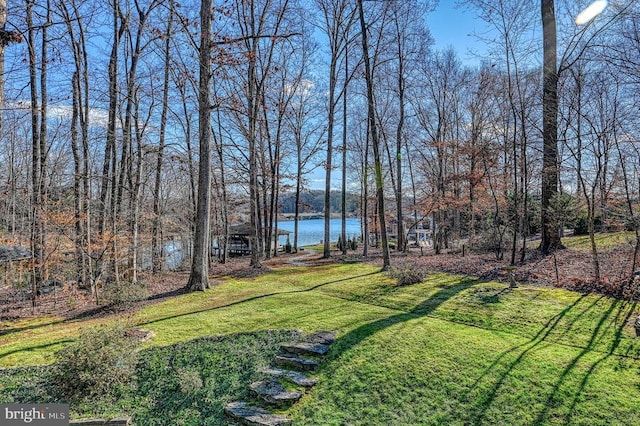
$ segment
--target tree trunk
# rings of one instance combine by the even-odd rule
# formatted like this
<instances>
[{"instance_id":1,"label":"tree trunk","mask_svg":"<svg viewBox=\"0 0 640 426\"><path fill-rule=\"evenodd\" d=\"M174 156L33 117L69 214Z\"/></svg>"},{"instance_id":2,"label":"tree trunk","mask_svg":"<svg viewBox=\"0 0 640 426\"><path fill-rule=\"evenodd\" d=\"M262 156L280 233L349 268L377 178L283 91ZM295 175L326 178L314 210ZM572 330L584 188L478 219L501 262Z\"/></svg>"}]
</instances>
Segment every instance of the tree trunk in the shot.
<instances>
[{"instance_id":1,"label":"tree trunk","mask_svg":"<svg viewBox=\"0 0 640 426\"><path fill-rule=\"evenodd\" d=\"M369 234L370 230L369 223L369 186L368 188L369 172L368 166L369 158L369 144L370 124L368 120L366 128L364 153L363 157L362 172L363 177L362 182L362 214L361 214L363 225L362 223L363 231L363 257L367 257L369 249Z\"/></svg>"},{"instance_id":2,"label":"tree trunk","mask_svg":"<svg viewBox=\"0 0 640 426\"><path fill-rule=\"evenodd\" d=\"M331 180L333 149L333 142L335 110L335 92L337 81L337 53L332 52L332 56L330 65L329 88L329 99L327 145L325 168L325 187L324 210L323 258L330 258L330 235L331 205L330 201L331 195Z\"/></svg>"},{"instance_id":3,"label":"tree trunk","mask_svg":"<svg viewBox=\"0 0 640 426\"><path fill-rule=\"evenodd\" d=\"M198 194L196 220L196 228L194 238L194 250L191 271L187 287L191 291L203 291L210 288L209 277L210 225L210 197L211 175L211 127L210 123L211 105L210 97L211 79L211 60L212 42L211 38L212 0L201 0L201 36L199 54L199 90L198 94L199 118L199 153Z\"/></svg>"},{"instance_id":4,"label":"tree trunk","mask_svg":"<svg viewBox=\"0 0 640 426\"><path fill-rule=\"evenodd\" d=\"M405 93L404 58L402 51L400 37L400 30L397 28L398 44L398 89L399 115L396 133L396 218L398 223L397 234L397 251L405 251L407 246L405 238L403 207L403 194L402 165L402 156L403 136L405 116Z\"/></svg>"},{"instance_id":5,"label":"tree trunk","mask_svg":"<svg viewBox=\"0 0 640 426\"><path fill-rule=\"evenodd\" d=\"M46 180L46 159L47 155L46 142L47 135L46 122L47 94L46 78L47 46L47 28L50 16L47 11L47 22L42 28L42 36L40 76L40 97L38 93L37 56L35 49L36 45L36 32L33 21L33 0L26 0L27 14L26 18L28 37L29 61L29 84L31 96L32 161L32 232L31 236L33 257L32 262L32 306L35 307L38 289L46 278L45 257L45 244Z\"/></svg>"},{"instance_id":6,"label":"tree trunk","mask_svg":"<svg viewBox=\"0 0 640 426\"><path fill-rule=\"evenodd\" d=\"M384 200L384 190L382 172L382 166L379 148L379 142L376 123L375 122L375 110L373 92L373 77L370 63L367 36L367 31L362 4L363 0L358 0L358 5L361 31L363 55L365 66L365 75L367 87L368 113L368 119L370 123L370 127L374 157L374 161L377 201L378 210L380 225L380 231L382 242L383 270L389 269L390 265L390 259L386 226Z\"/></svg>"},{"instance_id":7,"label":"tree trunk","mask_svg":"<svg viewBox=\"0 0 640 426\"><path fill-rule=\"evenodd\" d=\"M71 131L71 143L74 167L74 225L75 233L74 237L77 275L76 281L80 284L85 285L87 278L84 267L85 263L85 258L83 249L85 232L83 227L84 223L82 219L83 210L82 179L83 174L78 138L79 140L79 133L78 129L80 110L79 106L80 102L80 85L79 78L80 70L76 61L76 66L72 78L72 104Z\"/></svg>"},{"instance_id":8,"label":"tree trunk","mask_svg":"<svg viewBox=\"0 0 640 426\"><path fill-rule=\"evenodd\" d=\"M558 96L558 76L556 38L556 22L554 6L554 0L541 0L541 8L543 28L543 49L544 53L543 72L543 158L542 181L542 211L541 215L542 235L540 250L545 254L561 247L560 236L549 213L550 201L557 192L558 173L557 158L558 149L557 144Z\"/></svg>"},{"instance_id":9,"label":"tree trunk","mask_svg":"<svg viewBox=\"0 0 640 426\"><path fill-rule=\"evenodd\" d=\"M152 232L152 270L155 274L163 269L162 253L163 241L161 237L162 222L161 199L161 187L162 171L164 160L165 141L167 122L167 117L169 106L168 98L169 90L169 73L171 61L171 38L174 13L174 0L170 0L169 5L169 13L165 35L164 54L164 64L162 109L161 116L157 158L155 176L153 199L153 216L154 218Z\"/></svg>"},{"instance_id":10,"label":"tree trunk","mask_svg":"<svg viewBox=\"0 0 640 426\"><path fill-rule=\"evenodd\" d=\"M224 264L227 260L228 252L229 228L228 211L228 199L226 179L226 169L224 159L224 147L223 140L222 123L220 115L220 110L219 107L216 111L217 117L217 138L214 134L214 141L219 163L220 175L220 195L222 203L222 209L221 213L222 217L222 235L217 237L222 237L222 241L218 241L218 246L220 257L219 261ZM215 80L214 82L214 94L216 91Z\"/></svg>"},{"instance_id":11,"label":"tree trunk","mask_svg":"<svg viewBox=\"0 0 640 426\"><path fill-rule=\"evenodd\" d=\"M248 98L249 124L249 176L250 198L250 225L252 234L249 238L251 249L251 257L250 266L254 268L261 268L260 260L261 254L259 243L261 239L261 224L259 208L259 200L258 175L257 171L258 167L257 154L257 131L256 127L257 115L256 83L255 70L256 66L255 49L250 54L248 72ZM253 42L250 46L255 47Z\"/></svg>"},{"instance_id":12,"label":"tree trunk","mask_svg":"<svg viewBox=\"0 0 640 426\"><path fill-rule=\"evenodd\" d=\"M346 183L347 179L347 86L349 79L348 55L345 55L345 79L343 91L343 110L342 149L342 182L341 189L342 187L341 202L341 228L342 250L342 254L346 256L347 252L346 217L346 205L347 187Z\"/></svg>"}]
</instances>

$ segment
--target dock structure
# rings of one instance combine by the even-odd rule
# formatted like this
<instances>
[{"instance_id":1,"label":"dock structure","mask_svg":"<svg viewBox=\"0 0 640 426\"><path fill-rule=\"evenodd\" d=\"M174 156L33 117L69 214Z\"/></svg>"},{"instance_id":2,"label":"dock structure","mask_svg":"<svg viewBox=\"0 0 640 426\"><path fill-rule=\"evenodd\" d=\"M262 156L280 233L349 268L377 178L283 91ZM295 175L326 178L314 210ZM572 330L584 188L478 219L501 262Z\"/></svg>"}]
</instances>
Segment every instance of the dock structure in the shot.
<instances>
[{"instance_id":1,"label":"dock structure","mask_svg":"<svg viewBox=\"0 0 640 426\"><path fill-rule=\"evenodd\" d=\"M250 255L252 251L252 237L254 232L249 224L240 224L231 226L229 232L227 248L228 255L237 256ZM283 229L278 229L277 235L273 235L271 243L271 251L277 246L280 251L284 250L284 246L281 244L280 237L286 237L287 241L291 232ZM212 254L219 257L221 248L219 247L212 247Z\"/></svg>"}]
</instances>

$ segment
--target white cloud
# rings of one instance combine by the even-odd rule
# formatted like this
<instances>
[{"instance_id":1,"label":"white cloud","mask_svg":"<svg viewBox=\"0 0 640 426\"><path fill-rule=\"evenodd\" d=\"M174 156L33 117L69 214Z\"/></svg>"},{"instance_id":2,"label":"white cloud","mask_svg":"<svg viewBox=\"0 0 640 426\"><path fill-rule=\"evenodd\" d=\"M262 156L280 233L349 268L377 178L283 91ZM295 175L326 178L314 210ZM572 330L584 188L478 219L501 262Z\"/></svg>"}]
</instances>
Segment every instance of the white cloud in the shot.
<instances>
[{"instance_id":1,"label":"white cloud","mask_svg":"<svg viewBox=\"0 0 640 426\"><path fill-rule=\"evenodd\" d=\"M106 110L98 108L91 108L89 112L89 122L90 126L107 127L108 121L108 113ZM72 107L67 105L54 105L52 106L48 106L47 111L50 118L65 120L70 120L72 115ZM31 102L26 100L21 101L7 102L7 109L28 110L31 108Z\"/></svg>"}]
</instances>

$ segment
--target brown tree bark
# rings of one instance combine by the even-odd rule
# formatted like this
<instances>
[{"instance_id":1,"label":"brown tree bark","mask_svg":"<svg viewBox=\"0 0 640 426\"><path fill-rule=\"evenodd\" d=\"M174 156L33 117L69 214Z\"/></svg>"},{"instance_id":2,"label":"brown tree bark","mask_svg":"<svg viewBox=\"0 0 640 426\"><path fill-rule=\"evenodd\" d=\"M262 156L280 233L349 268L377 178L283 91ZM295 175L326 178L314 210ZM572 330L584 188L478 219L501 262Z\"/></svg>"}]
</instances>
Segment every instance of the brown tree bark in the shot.
<instances>
[{"instance_id":1,"label":"brown tree bark","mask_svg":"<svg viewBox=\"0 0 640 426\"><path fill-rule=\"evenodd\" d=\"M384 189L381 158L379 150L379 142L377 128L375 120L375 109L373 91L373 78L370 63L368 44L367 31L362 4L363 0L358 0L358 8L361 31L363 53L365 68L365 76L367 88L368 118L370 124L370 128L374 158L376 189L380 231L382 243L383 270L388 270L391 266L389 253L384 201Z\"/></svg>"},{"instance_id":2,"label":"brown tree bark","mask_svg":"<svg viewBox=\"0 0 640 426\"><path fill-rule=\"evenodd\" d=\"M163 249L162 226L161 193L162 171L164 160L167 120L167 116L169 108L169 89L171 57L171 37L173 29L174 11L174 0L170 0L166 30L164 36L164 58L162 106L160 125L160 130L155 175L153 198L153 213L154 217L152 229L152 268L153 272L160 272L163 268Z\"/></svg>"},{"instance_id":3,"label":"brown tree bark","mask_svg":"<svg viewBox=\"0 0 640 426\"><path fill-rule=\"evenodd\" d=\"M186 288L191 291L203 291L210 288L209 275L210 227L211 147L211 102L210 98L211 80L211 63L212 41L211 26L213 10L212 0L201 0L201 34L199 54L199 81L198 102L199 108L198 112L199 120L199 153L198 192L196 222L193 257L190 276Z\"/></svg>"},{"instance_id":4,"label":"brown tree bark","mask_svg":"<svg viewBox=\"0 0 640 426\"><path fill-rule=\"evenodd\" d=\"M554 0L541 0L541 9L543 28L543 49L544 53L543 70L543 158L542 181L542 211L541 215L542 237L540 249L545 254L562 247L559 232L555 227L549 213L550 201L557 192L558 172L557 158L558 154L557 138L558 116L558 81L556 21L555 15Z\"/></svg>"}]
</instances>

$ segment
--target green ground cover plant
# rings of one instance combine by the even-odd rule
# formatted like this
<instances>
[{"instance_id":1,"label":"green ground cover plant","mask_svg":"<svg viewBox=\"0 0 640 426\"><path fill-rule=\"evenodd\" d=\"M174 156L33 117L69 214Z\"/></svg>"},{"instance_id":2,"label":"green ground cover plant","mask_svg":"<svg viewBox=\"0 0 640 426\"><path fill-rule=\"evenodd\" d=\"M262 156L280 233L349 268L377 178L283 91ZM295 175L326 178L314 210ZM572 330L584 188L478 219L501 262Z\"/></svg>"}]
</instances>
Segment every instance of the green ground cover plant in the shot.
<instances>
[{"instance_id":1,"label":"green ground cover plant","mask_svg":"<svg viewBox=\"0 0 640 426\"><path fill-rule=\"evenodd\" d=\"M71 412L76 417L114 417L126 413L132 416L135 424L147 426L160 425L219 425L226 424L223 414L224 404L231 399L249 397L246 384L259 378L258 368L267 365L278 350L280 343L297 339L301 332L286 330L269 330L253 333L242 333L219 337L204 337L168 346L148 348L140 352L135 375L127 384L118 388L117 393L107 392L71 403ZM0 371L0 402L20 402L34 400L45 402L68 402L52 384L52 378L58 376L54 366L22 367Z\"/></svg>"}]
</instances>

